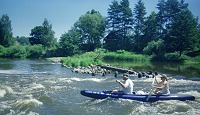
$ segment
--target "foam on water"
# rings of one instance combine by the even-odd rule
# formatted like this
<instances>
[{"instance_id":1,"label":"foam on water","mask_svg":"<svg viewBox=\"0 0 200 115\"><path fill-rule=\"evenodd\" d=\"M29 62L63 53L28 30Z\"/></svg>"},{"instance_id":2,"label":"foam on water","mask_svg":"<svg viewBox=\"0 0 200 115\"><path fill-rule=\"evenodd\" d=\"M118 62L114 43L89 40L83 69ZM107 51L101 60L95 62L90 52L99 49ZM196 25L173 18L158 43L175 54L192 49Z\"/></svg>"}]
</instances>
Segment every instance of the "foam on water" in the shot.
<instances>
[{"instance_id":1,"label":"foam on water","mask_svg":"<svg viewBox=\"0 0 200 115\"><path fill-rule=\"evenodd\" d=\"M97 78L80 78L74 77L72 78L59 78L59 81L66 82L80 81L88 81L101 82L107 79Z\"/></svg>"},{"instance_id":2,"label":"foam on water","mask_svg":"<svg viewBox=\"0 0 200 115\"><path fill-rule=\"evenodd\" d=\"M90 81L97 82L101 82L107 79L97 78L80 78L82 79L78 78L79 79L81 80L79 81Z\"/></svg>"},{"instance_id":3,"label":"foam on water","mask_svg":"<svg viewBox=\"0 0 200 115\"><path fill-rule=\"evenodd\" d=\"M36 99L32 98L28 99L20 99L18 100L14 103L12 104L16 107L22 108L25 107L37 107L42 105L44 104L40 101Z\"/></svg>"},{"instance_id":4,"label":"foam on water","mask_svg":"<svg viewBox=\"0 0 200 115\"><path fill-rule=\"evenodd\" d=\"M12 88L9 86L0 86L0 97L4 97L5 94L10 94L8 93L12 94L16 94L16 92L14 92Z\"/></svg>"},{"instance_id":5,"label":"foam on water","mask_svg":"<svg viewBox=\"0 0 200 115\"><path fill-rule=\"evenodd\" d=\"M31 88L32 89L45 89L45 87L41 84L34 83L30 86Z\"/></svg>"},{"instance_id":6,"label":"foam on water","mask_svg":"<svg viewBox=\"0 0 200 115\"><path fill-rule=\"evenodd\" d=\"M6 92L5 90L1 90L0 88L0 97L5 97L3 96L7 93Z\"/></svg>"}]
</instances>

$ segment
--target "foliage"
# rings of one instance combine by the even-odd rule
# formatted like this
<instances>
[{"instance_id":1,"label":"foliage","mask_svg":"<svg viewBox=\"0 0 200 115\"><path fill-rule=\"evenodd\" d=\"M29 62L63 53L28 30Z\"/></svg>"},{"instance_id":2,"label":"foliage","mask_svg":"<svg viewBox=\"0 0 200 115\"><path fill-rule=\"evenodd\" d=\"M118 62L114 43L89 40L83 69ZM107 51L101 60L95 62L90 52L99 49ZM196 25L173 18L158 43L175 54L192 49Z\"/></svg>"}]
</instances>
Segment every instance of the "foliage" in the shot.
<instances>
[{"instance_id":1,"label":"foliage","mask_svg":"<svg viewBox=\"0 0 200 115\"><path fill-rule=\"evenodd\" d=\"M108 48L112 50L122 49L126 49L129 50L131 45L131 39L130 34L133 29L133 14L131 9L129 6L129 1L127 0L123 0L118 3L118 2L114 0L108 9L108 16L106 21L107 23L107 27L106 25L107 30L109 33L107 38L108 38L105 43L106 48ZM110 44L113 44L114 46L118 46L116 48L112 47L113 46ZM112 38L109 38L110 37Z\"/></svg>"},{"instance_id":2,"label":"foliage","mask_svg":"<svg viewBox=\"0 0 200 115\"><path fill-rule=\"evenodd\" d=\"M12 36L11 20L10 20L8 15L2 15L0 18L0 42L1 40L0 45L3 45L4 47L8 47L14 44L14 42L15 42L13 37Z\"/></svg>"},{"instance_id":3,"label":"foliage","mask_svg":"<svg viewBox=\"0 0 200 115\"><path fill-rule=\"evenodd\" d=\"M142 40L141 40L142 42L141 47L144 51L144 49L147 45L148 43L155 40L155 41L158 40L158 35L157 37L158 29L156 26L157 26L157 22L156 17L157 19L157 14L154 12L153 12L149 15L151 16L148 16L144 24L144 35L142 36Z\"/></svg>"},{"instance_id":4,"label":"foliage","mask_svg":"<svg viewBox=\"0 0 200 115\"><path fill-rule=\"evenodd\" d=\"M149 42L147 46L143 49L143 52L148 55L154 55L152 54L157 55L163 55L164 53L163 49L164 51L163 46L164 48L163 44L164 46L164 40L160 39L157 41L153 41Z\"/></svg>"},{"instance_id":5,"label":"foliage","mask_svg":"<svg viewBox=\"0 0 200 115\"><path fill-rule=\"evenodd\" d=\"M56 43L56 38L54 36L55 32L52 30L52 26L48 20L46 19L45 19L42 25L43 26L37 26L32 29L30 35L33 36L29 38L29 40L32 46L33 45L37 44L41 44L45 47L49 47L47 48L54 46Z\"/></svg>"},{"instance_id":6,"label":"foliage","mask_svg":"<svg viewBox=\"0 0 200 115\"><path fill-rule=\"evenodd\" d=\"M157 5L158 13L153 12L148 16L146 16L146 9L142 0L138 0L133 9L129 7L129 0L113 0L108 9L108 17L103 17L98 11L92 10L83 15L76 21L71 29L66 33L62 35L58 44L54 35L55 34L49 21L45 19L41 26L37 26L32 29L29 40L31 45L29 45L26 37L15 37L17 40L13 39L12 34L11 21L7 15L3 15L0 19L0 57L18 57L23 58L27 57L31 58L33 57L66 56L71 56L75 54L79 55L82 53L95 50L96 59L95 61L106 59L113 60L128 60L132 61L137 60L149 60L150 57L152 61L177 61L181 62L189 58L184 55L185 53L189 56L198 56L200 48L200 26L198 23L198 17L195 17L188 8L188 4L184 3L184 0L159 0ZM88 65L89 61L86 59L82 62L76 59L72 65ZM146 54L151 56L140 56L139 54ZM108 34L104 39L103 40L104 34ZM105 50L97 49L98 48L105 48ZM130 50L131 52L125 52ZM136 54L132 52L138 52ZM115 52L108 52L113 51Z\"/></svg>"},{"instance_id":7,"label":"foliage","mask_svg":"<svg viewBox=\"0 0 200 115\"><path fill-rule=\"evenodd\" d=\"M61 61L62 65L67 65L69 67L76 67L81 66L86 67L90 65L102 64L102 61L96 58L97 57L97 53L93 52L89 52L85 53L81 55L77 55L70 57L63 58Z\"/></svg>"},{"instance_id":8,"label":"foliage","mask_svg":"<svg viewBox=\"0 0 200 115\"><path fill-rule=\"evenodd\" d=\"M180 57L179 52L175 52L173 53L166 53L165 56L166 60L165 58L166 61L175 62L185 62L183 61L189 58L185 55L181 55Z\"/></svg>"},{"instance_id":9,"label":"foliage","mask_svg":"<svg viewBox=\"0 0 200 115\"><path fill-rule=\"evenodd\" d=\"M24 46L18 46L14 45L16 46L11 46L5 49L5 50L3 54L4 57L13 58L26 58L27 56L26 47Z\"/></svg>"},{"instance_id":10,"label":"foliage","mask_svg":"<svg viewBox=\"0 0 200 115\"><path fill-rule=\"evenodd\" d=\"M0 46L0 57L2 57L3 56L5 51L5 47L1 45Z\"/></svg>"},{"instance_id":11,"label":"foliage","mask_svg":"<svg viewBox=\"0 0 200 115\"><path fill-rule=\"evenodd\" d=\"M17 42L21 45L29 45L30 44L29 39L28 37L22 36L20 37L18 36L15 38Z\"/></svg>"},{"instance_id":12,"label":"foliage","mask_svg":"<svg viewBox=\"0 0 200 115\"><path fill-rule=\"evenodd\" d=\"M7 48L4 47L0 45L0 57L13 58L36 58L43 57L45 53L45 51L42 45L32 45L34 46L28 45L14 45Z\"/></svg>"},{"instance_id":13,"label":"foliage","mask_svg":"<svg viewBox=\"0 0 200 115\"><path fill-rule=\"evenodd\" d=\"M68 33L63 34L60 39L59 43L63 53L63 56L68 56L78 53L81 46L80 47L81 42L80 39L81 35L79 31L78 31L74 28L70 28L72 29L68 31Z\"/></svg>"},{"instance_id":14,"label":"foliage","mask_svg":"<svg viewBox=\"0 0 200 115\"><path fill-rule=\"evenodd\" d=\"M101 46L101 42L104 35L105 25L105 20L103 16L98 12L94 10L91 10L91 12L87 12L85 15L81 16L77 22L75 22L74 26L77 31L80 32L80 37L81 35L80 42L80 48L83 50L89 51L93 51L94 49L99 47Z\"/></svg>"},{"instance_id":15,"label":"foliage","mask_svg":"<svg viewBox=\"0 0 200 115\"><path fill-rule=\"evenodd\" d=\"M42 45L35 45L27 47L27 52L29 53L28 57L31 58L39 58L44 56L45 54L45 50Z\"/></svg>"},{"instance_id":16,"label":"foliage","mask_svg":"<svg viewBox=\"0 0 200 115\"><path fill-rule=\"evenodd\" d=\"M104 54L103 59L106 60L114 60L129 61L144 61L142 62L146 61L149 61L150 58L148 56L137 54L131 53L133 52L128 52L124 50L119 50L115 53L116 52L108 52Z\"/></svg>"},{"instance_id":17,"label":"foliage","mask_svg":"<svg viewBox=\"0 0 200 115\"><path fill-rule=\"evenodd\" d=\"M198 20L194 18L192 14L189 10L187 10L180 12L174 19L173 23L172 21L172 26L170 30L169 31L168 39L165 40L168 47L167 48L170 52L174 51L178 51L180 56L181 56L183 51L188 50L193 50L194 47L198 44L197 37L198 27L197 29Z\"/></svg>"},{"instance_id":18,"label":"foliage","mask_svg":"<svg viewBox=\"0 0 200 115\"><path fill-rule=\"evenodd\" d=\"M134 23L135 21L134 28L134 40L135 42L134 47L135 45L134 49L135 47L134 51L141 52L143 50L142 43L143 45L142 40L142 35L144 34L145 22L146 9L143 2L141 1L143 0L139 0L135 6L134 11Z\"/></svg>"}]
</instances>

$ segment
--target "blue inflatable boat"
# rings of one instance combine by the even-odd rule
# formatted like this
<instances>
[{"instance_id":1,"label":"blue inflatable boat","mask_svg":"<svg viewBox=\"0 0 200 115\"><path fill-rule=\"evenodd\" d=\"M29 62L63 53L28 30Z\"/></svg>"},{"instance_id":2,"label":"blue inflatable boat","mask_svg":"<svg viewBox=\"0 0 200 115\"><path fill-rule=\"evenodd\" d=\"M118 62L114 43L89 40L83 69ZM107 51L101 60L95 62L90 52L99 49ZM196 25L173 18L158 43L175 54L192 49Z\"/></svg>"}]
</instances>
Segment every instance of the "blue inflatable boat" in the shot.
<instances>
[{"instance_id":1,"label":"blue inflatable boat","mask_svg":"<svg viewBox=\"0 0 200 115\"><path fill-rule=\"evenodd\" d=\"M112 98L117 98L128 99L140 101L147 102L155 102L161 100L177 100L181 101L190 100L195 100L195 97L191 95L187 94L178 94L162 95L156 95L140 94L120 94L112 93L112 91L107 91L91 90L82 90L80 91L81 95L92 98L99 99L104 99L109 97Z\"/></svg>"}]
</instances>

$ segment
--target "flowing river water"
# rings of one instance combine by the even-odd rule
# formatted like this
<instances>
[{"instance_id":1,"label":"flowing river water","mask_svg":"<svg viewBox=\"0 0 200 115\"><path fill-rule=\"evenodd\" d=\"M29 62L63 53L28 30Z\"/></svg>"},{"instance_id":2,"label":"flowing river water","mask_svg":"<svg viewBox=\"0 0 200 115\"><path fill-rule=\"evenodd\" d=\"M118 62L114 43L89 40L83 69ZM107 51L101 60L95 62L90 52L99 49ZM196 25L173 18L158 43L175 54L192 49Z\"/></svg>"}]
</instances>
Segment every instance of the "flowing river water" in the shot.
<instances>
[{"instance_id":1,"label":"flowing river water","mask_svg":"<svg viewBox=\"0 0 200 115\"><path fill-rule=\"evenodd\" d=\"M121 80L121 78L115 78L113 74L108 74L104 77L99 75L95 76L92 76L88 74L84 74L72 73L70 69L63 67L59 64L45 61L46 60L10 60L5 59L0 61L0 115L164 115L168 114L173 115L200 115L200 80L197 78L186 78L183 76L166 74L169 76L170 88L171 93L178 93L189 94L194 96L197 98L193 101L160 101L152 103L121 99L113 99L109 98L101 100L88 98L80 95L80 90L84 89L99 90L107 90L118 89L121 87L114 81L117 79ZM134 82L135 85L134 90L137 91L142 91L146 92L150 91L151 86L152 78L131 78Z\"/></svg>"}]
</instances>

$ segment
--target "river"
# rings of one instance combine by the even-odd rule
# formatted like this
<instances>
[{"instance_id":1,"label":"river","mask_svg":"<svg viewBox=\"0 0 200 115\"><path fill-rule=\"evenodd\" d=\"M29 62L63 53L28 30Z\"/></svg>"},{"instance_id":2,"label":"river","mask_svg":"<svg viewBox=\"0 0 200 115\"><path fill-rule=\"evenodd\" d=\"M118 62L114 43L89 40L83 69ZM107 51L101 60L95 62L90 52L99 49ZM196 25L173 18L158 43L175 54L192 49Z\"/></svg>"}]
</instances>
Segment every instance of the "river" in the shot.
<instances>
[{"instance_id":1,"label":"river","mask_svg":"<svg viewBox=\"0 0 200 115\"><path fill-rule=\"evenodd\" d=\"M164 115L168 114L173 115L200 115L200 83L198 78L187 78L183 76L166 73L169 76L170 88L171 93L178 93L189 94L194 96L197 98L193 101L160 101L152 103L121 99L113 99L109 98L101 100L93 99L80 95L80 90L84 89L107 90L118 89L121 87L114 81L117 79L121 80L121 78L115 78L113 74L108 74L104 77L99 75L95 76L92 76L88 74L84 74L72 73L70 69L63 67L59 64L50 62L43 60L38 60L0 59L0 115ZM142 91L149 92L151 87L152 78L131 78L134 82L135 85L134 90L137 91Z\"/></svg>"}]
</instances>

